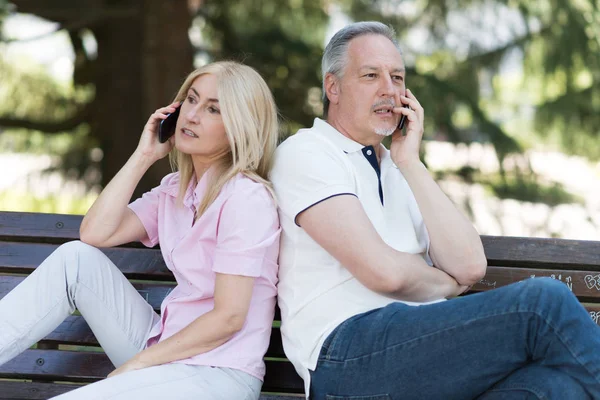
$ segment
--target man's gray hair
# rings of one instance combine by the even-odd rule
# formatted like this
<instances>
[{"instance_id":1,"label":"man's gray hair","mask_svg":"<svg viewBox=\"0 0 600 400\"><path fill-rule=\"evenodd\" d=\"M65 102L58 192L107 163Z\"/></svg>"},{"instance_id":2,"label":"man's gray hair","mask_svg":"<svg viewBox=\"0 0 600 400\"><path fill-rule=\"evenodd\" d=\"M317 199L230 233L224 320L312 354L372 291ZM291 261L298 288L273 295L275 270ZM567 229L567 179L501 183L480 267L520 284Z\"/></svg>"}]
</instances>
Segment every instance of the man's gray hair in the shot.
<instances>
[{"instance_id":1,"label":"man's gray hair","mask_svg":"<svg viewBox=\"0 0 600 400\"><path fill-rule=\"evenodd\" d=\"M388 38L397 48L401 55L402 53L400 46L396 38L396 32L392 27L376 21L365 21L350 24L338 31L330 40L325 49L322 59L323 100L323 108L324 118L327 118L330 101L327 96L325 88L325 77L329 72L338 78L342 78L348 61L347 56L349 42L357 37L370 34L381 35Z\"/></svg>"}]
</instances>

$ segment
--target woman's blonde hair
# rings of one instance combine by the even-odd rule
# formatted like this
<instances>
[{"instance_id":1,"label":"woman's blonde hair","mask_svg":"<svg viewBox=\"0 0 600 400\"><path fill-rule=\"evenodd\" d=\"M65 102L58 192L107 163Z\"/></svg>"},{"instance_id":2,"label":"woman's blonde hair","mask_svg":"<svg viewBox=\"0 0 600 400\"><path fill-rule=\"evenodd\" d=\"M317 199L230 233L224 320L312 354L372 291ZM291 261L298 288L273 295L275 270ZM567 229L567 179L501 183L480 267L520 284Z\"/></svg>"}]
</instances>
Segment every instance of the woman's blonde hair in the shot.
<instances>
[{"instance_id":1,"label":"woman's blonde hair","mask_svg":"<svg viewBox=\"0 0 600 400\"><path fill-rule=\"evenodd\" d=\"M257 182L263 183L273 196L273 192L268 176L272 164L274 152L278 142L279 129L277 109L271 92L262 77L251 67L232 61L213 62L194 71L185 80L174 100L184 101L195 79L206 74L213 74L217 79L217 87L220 110L231 151L215 165L207 190L197 210L196 219L200 217L212 203L228 180L240 173ZM178 201L182 202L194 172L191 156L173 148L170 157L172 168L180 171L180 181Z\"/></svg>"}]
</instances>

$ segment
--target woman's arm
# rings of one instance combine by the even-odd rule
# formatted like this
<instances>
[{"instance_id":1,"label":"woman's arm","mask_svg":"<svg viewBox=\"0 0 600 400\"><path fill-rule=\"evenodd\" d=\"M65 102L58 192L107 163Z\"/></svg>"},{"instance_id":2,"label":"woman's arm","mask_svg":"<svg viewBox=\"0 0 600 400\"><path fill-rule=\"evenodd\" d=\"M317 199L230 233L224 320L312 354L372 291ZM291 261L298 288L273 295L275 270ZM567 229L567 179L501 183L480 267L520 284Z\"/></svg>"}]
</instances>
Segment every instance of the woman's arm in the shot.
<instances>
[{"instance_id":1,"label":"woman's arm","mask_svg":"<svg viewBox=\"0 0 600 400\"><path fill-rule=\"evenodd\" d=\"M127 206L135 188L146 171L158 160L166 156L172 148L172 142L160 143L157 139L157 131L160 121L166 118L168 113L176 111L173 103L172 105L159 109L151 115L143 130L138 147L127 162L103 190L84 218L80 227L80 237L83 242L98 247L110 247L133 241L142 239L146 234L144 227L139 219Z\"/></svg>"},{"instance_id":2,"label":"woman's arm","mask_svg":"<svg viewBox=\"0 0 600 400\"><path fill-rule=\"evenodd\" d=\"M139 353L126 363L111 373L109 377L125 372L149 367L187 358L207 352L220 346L233 337L244 325L250 304L255 278L245 276L216 273L216 278L214 296L214 309L199 317L183 329L167 339L146 349Z\"/></svg>"}]
</instances>

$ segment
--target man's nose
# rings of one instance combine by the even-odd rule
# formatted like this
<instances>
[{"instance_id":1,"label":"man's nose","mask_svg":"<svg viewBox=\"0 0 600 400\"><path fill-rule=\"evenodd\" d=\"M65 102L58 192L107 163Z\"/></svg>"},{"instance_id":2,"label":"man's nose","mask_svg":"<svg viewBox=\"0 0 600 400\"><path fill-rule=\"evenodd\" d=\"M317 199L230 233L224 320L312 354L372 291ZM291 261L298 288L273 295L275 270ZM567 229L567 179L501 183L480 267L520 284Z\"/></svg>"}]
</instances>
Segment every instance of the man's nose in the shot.
<instances>
[{"instance_id":1,"label":"man's nose","mask_svg":"<svg viewBox=\"0 0 600 400\"><path fill-rule=\"evenodd\" d=\"M379 94L380 96L389 97L394 97L396 94L396 88L392 79L390 76L387 76L383 75L380 82Z\"/></svg>"}]
</instances>

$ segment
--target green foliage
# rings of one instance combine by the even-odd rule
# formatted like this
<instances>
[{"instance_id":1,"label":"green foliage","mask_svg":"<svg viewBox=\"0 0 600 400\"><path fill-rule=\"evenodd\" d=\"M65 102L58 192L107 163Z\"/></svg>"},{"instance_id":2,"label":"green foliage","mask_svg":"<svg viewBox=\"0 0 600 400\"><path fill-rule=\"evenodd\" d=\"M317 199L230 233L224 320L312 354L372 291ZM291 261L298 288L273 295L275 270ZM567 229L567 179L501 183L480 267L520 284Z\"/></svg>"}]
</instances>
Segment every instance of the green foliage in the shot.
<instances>
[{"instance_id":1,"label":"green foliage","mask_svg":"<svg viewBox=\"0 0 600 400\"><path fill-rule=\"evenodd\" d=\"M316 113L314 106L310 101L311 93L319 92L316 97L320 97L320 60L322 53L325 30L328 19L322 0L293 0L289 1L269 0L207 0L203 4L196 22L202 28L202 32L209 45L211 59L234 59L242 61L256 69L266 80L273 93L284 120L285 135L295 132L301 126L310 125Z\"/></svg>"},{"instance_id":2,"label":"green foliage","mask_svg":"<svg viewBox=\"0 0 600 400\"><path fill-rule=\"evenodd\" d=\"M12 60L10 63L0 57L0 102L0 116L7 117L25 119L33 121L50 123L66 119L73 115L93 97L94 91L92 86L74 88L73 86L59 83L55 80L41 67L26 59Z\"/></svg>"},{"instance_id":3,"label":"green foliage","mask_svg":"<svg viewBox=\"0 0 600 400\"><path fill-rule=\"evenodd\" d=\"M12 8L8 2L7 0L0 0L0 41L2 40L3 36L3 22L7 15L8 15Z\"/></svg>"},{"instance_id":4,"label":"green foliage","mask_svg":"<svg viewBox=\"0 0 600 400\"><path fill-rule=\"evenodd\" d=\"M373 19L388 23L396 29L405 51L409 72L407 83L418 96L426 111L426 132L435 137L457 142L488 141L492 143L501 159L509 153L521 151L521 137L529 135L521 125L510 128L501 123L507 114L519 113L522 106L534 106L535 124L527 126L540 138L544 138L546 143L594 159L600 159L600 147L593 144L600 137L600 93L591 89L597 86L600 78L600 13L598 3L592 0L543 0L539 1L521 0L426 0L420 1L366 0L356 1L346 0L341 2L346 12L356 20ZM522 79L523 87L512 99L515 108L500 99L506 96L504 85L493 85L493 93L487 89L508 56L521 54L524 69ZM474 122L469 126L455 124L457 113L465 114L465 109ZM410 40L416 28L426 40L420 40L418 49ZM534 101L528 104L522 103L523 96Z\"/></svg>"},{"instance_id":5,"label":"green foliage","mask_svg":"<svg viewBox=\"0 0 600 400\"><path fill-rule=\"evenodd\" d=\"M502 178L498 176L487 180L480 182L488 187L495 196L504 199L513 199L526 202L543 203L553 207L561 204L584 203L583 199L566 191L562 185L556 182L549 184L541 183L535 175L531 174L526 175L516 174L517 175Z\"/></svg>"},{"instance_id":6,"label":"green foliage","mask_svg":"<svg viewBox=\"0 0 600 400\"><path fill-rule=\"evenodd\" d=\"M19 193L11 191L0 192L0 203L3 211L14 211L71 214L77 214L81 215L86 213L96 199L96 195L91 193L83 197L72 195L56 195L41 197L36 197L29 194Z\"/></svg>"}]
</instances>

